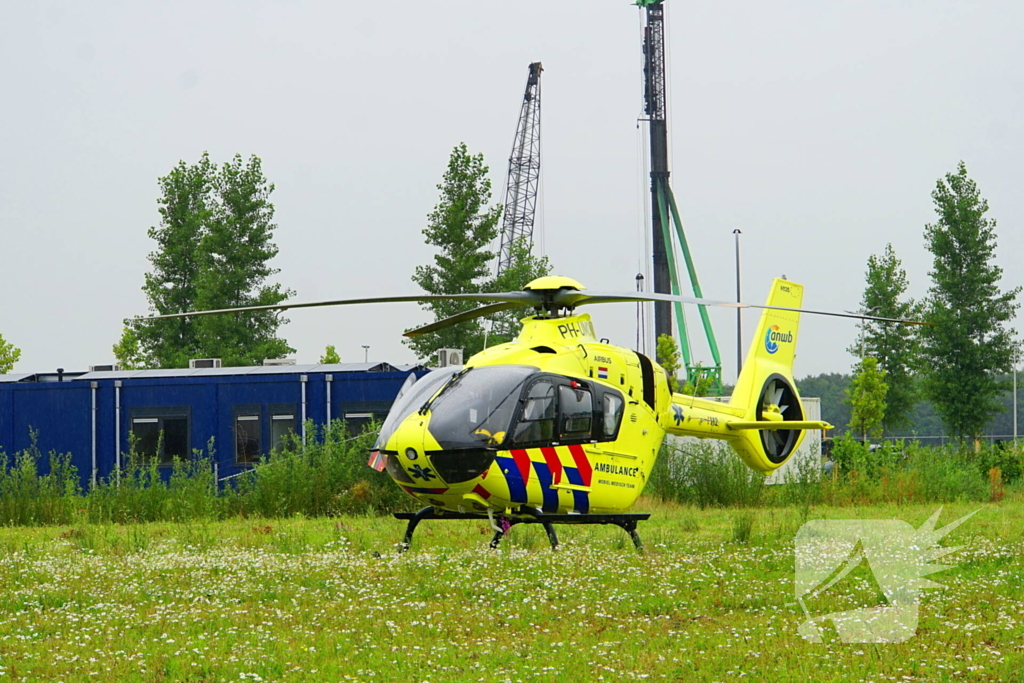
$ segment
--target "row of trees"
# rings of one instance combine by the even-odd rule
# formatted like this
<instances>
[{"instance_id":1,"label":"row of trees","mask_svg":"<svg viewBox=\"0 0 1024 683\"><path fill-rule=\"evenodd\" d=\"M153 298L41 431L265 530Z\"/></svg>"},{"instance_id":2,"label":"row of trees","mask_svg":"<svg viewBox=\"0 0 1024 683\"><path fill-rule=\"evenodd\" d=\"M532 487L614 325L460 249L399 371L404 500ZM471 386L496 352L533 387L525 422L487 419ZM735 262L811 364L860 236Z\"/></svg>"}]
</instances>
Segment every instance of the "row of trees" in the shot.
<instances>
[{"instance_id":1,"label":"row of trees","mask_svg":"<svg viewBox=\"0 0 1024 683\"><path fill-rule=\"evenodd\" d=\"M160 223L147 231L157 247L148 257L151 265L143 286L151 314L162 315L191 311L280 304L295 293L270 280L279 271L268 264L279 252L274 240L274 207L270 199L275 187L265 178L259 157L239 157L218 167L205 152L197 164L179 163L168 175L158 179ZM417 267L412 281L431 294L518 290L531 280L551 271L548 259L533 256L528 241L514 245L512 266L493 278L490 268L496 255L488 249L497 237L503 206L491 204L491 182L482 155L471 155L464 143L454 148L439 189L440 197L423 230L427 244L437 249L432 264ZM186 367L190 358L217 357L230 366L258 365L263 359L282 357L295 350L277 332L287 321L277 310L155 320L126 319L121 339L112 347L119 364L127 368ZM484 347L484 323L473 321L408 341L420 358L431 360L437 347L463 348L470 355ZM475 303L440 301L425 306L439 319L467 310ZM0 337L0 370L17 360L17 348L9 353ZM320 362L341 362L334 346L327 346ZM493 342L506 341L499 335Z\"/></svg>"},{"instance_id":2,"label":"row of trees","mask_svg":"<svg viewBox=\"0 0 1024 683\"><path fill-rule=\"evenodd\" d=\"M193 311L279 304L295 293L270 279L279 272L269 264L279 251L274 241L274 185L266 179L258 156L245 160L239 155L218 167L205 152L196 164L181 162L159 181L159 223L147 230L157 247L147 256L151 266L143 285L151 316ZM440 197L423 230L427 244L437 249L432 263L417 267L411 280L431 294L518 290L531 280L551 272L547 258L534 256L528 240L513 245L512 265L495 278L490 267L496 255L489 248L498 235L502 205L491 205L491 182L482 155L471 155L464 143L453 149L442 181L438 186ZM156 320L126 319L122 335L112 349L119 365L129 369L186 367L190 358L216 357L233 366L254 365L295 351L277 332L287 321L278 310ZM437 347L463 348L468 356L484 347L484 323L473 321L408 341L419 357L431 361ZM471 302L440 301L425 306L439 320L477 305ZM11 371L21 351L0 337L0 374ZM341 362L334 346L327 346L320 362ZM511 329L511 314L495 320L497 329ZM507 340L496 334L493 343Z\"/></svg>"},{"instance_id":3,"label":"row of trees","mask_svg":"<svg viewBox=\"0 0 1024 683\"><path fill-rule=\"evenodd\" d=\"M914 326L875 321L864 321L861 342L849 348L859 359L849 392L851 429L866 436L906 428L920 399L924 398L935 408L949 437L976 440L1002 408L1000 398L1010 387L1006 378L1016 360L1018 351L1015 330L1008 325L1015 315L1020 287L1000 291L1002 271L993 261L996 245L995 220L986 216L989 207L962 161L956 171L938 180L932 195L938 220L924 228L925 244L933 256L930 287L923 301L916 302L906 296L909 280L891 245L868 261L862 311L875 317L922 320L926 325Z\"/></svg>"}]
</instances>

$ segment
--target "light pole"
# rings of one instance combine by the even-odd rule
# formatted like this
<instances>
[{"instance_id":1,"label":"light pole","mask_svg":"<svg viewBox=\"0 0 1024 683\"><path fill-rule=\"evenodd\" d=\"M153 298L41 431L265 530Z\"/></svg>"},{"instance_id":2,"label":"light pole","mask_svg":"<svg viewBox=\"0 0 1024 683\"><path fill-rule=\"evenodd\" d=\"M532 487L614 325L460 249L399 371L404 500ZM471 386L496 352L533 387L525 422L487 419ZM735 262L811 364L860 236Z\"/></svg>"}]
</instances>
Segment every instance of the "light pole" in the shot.
<instances>
[{"instance_id":1,"label":"light pole","mask_svg":"<svg viewBox=\"0 0 1024 683\"><path fill-rule=\"evenodd\" d=\"M740 240L741 230L737 228L733 230L735 245L735 253L736 297L737 303L741 303L740 252ZM741 308L737 307L737 379L742 369L742 333Z\"/></svg>"},{"instance_id":2,"label":"light pole","mask_svg":"<svg viewBox=\"0 0 1024 683\"><path fill-rule=\"evenodd\" d=\"M1014 444L1016 445L1018 434L1018 423L1017 400L1017 369L1019 358L1019 350L1015 350L1013 357L1013 395L1012 399L1013 421L1013 434Z\"/></svg>"},{"instance_id":3,"label":"light pole","mask_svg":"<svg viewBox=\"0 0 1024 683\"><path fill-rule=\"evenodd\" d=\"M368 362L368 351L370 347L369 345L361 345L364 350L364 362Z\"/></svg>"},{"instance_id":4,"label":"light pole","mask_svg":"<svg viewBox=\"0 0 1024 683\"><path fill-rule=\"evenodd\" d=\"M866 325L866 321L861 319L860 328L860 358L862 362L865 356L864 351L864 333ZM866 311L862 309L858 311L844 311L847 313L854 315L869 315L875 312L881 307L876 306Z\"/></svg>"},{"instance_id":5,"label":"light pole","mask_svg":"<svg viewBox=\"0 0 1024 683\"><path fill-rule=\"evenodd\" d=\"M646 353L646 328L644 318L644 309L645 303L637 301L637 350ZM636 284L636 291L642 294L644 285L644 274L638 273L635 278Z\"/></svg>"}]
</instances>

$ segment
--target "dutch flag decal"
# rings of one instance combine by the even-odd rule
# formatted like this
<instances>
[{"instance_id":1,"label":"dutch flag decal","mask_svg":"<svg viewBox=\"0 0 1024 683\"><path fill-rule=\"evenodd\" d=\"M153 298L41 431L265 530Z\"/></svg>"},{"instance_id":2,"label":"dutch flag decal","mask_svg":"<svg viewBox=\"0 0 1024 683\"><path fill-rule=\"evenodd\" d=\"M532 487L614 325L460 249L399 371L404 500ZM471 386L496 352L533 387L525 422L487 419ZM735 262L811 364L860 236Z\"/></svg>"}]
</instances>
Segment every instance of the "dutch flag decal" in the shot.
<instances>
[{"instance_id":1,"label":"dutch flag decal","mask_svg":"<svg viewBox=\"0 0 1024 683\"><path fill-rule=\"evenodd\" d=\"M608 367L597 367L598 374L598 378L603 379L608 379Z\"/></svg>"}]
</instances>

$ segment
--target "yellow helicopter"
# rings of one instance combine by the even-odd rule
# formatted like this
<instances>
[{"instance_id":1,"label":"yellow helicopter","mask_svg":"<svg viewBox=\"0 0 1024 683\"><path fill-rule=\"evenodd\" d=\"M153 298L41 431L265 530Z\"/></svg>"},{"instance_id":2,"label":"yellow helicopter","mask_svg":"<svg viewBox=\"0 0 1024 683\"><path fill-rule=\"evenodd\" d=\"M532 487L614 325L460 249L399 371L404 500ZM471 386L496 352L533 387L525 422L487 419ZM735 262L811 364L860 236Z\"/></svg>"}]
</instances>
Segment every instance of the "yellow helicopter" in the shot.
<instances>
[{"instance_id":1,"label":"yellow helicopter","mask_svg":"<svg viewBox=\"0 0 1024 683\"><path fill-rule=\"evenodd\" d=\"M167 315L171 317L347 304L460 299L491 303L405 333L410 337L513 308L534 308L515 340L486 349L470 358L463 367L436 369L402 390L384 422L370 461L426 506L420 513L395 515L409 521L403 546L407 548L417 524L424 519L488 518L496 532L493 547L511 524L529 522L543 523L554 546L558 542L550 523L616 524L629 532L637 546L636 522L650 515L625 513L643 491L666 434L724 440L751 469L768 475L789 460L807 430L831 428L826 422L806 420L792 373L801 312L896 322L887 318L802 310L803 286L776 278L764 306L652 293L589 292L575 279L549 275L530 282L521 292L387 297L273 305ZM671 392L666 370L641 353L600 340L589 315L574 311L582 305L638 301L667 301L765 309L730 401L726 403Z\"/></svg>"}]
</instances>

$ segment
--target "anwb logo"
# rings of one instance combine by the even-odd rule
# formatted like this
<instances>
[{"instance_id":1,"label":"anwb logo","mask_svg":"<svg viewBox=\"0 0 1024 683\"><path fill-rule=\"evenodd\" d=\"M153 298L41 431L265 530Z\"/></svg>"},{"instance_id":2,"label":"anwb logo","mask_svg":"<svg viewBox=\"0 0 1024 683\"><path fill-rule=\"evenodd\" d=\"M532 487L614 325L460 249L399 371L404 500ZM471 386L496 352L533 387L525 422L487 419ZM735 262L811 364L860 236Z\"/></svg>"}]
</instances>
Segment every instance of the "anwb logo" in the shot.
<instances>
[{"instance_id":1,"label":"anwb logo","mask_svg":"<svg viewBox=\"0 0 1024 683\"><path fill-rule=\"evenodd\" d=\"M779 348L779 343L793 343L793 336L792 332L781 333L779 325L772 325L767 331L764 340L766 350L769 354L773 354L777 352Z\"/></svg>"}]
</instances>

